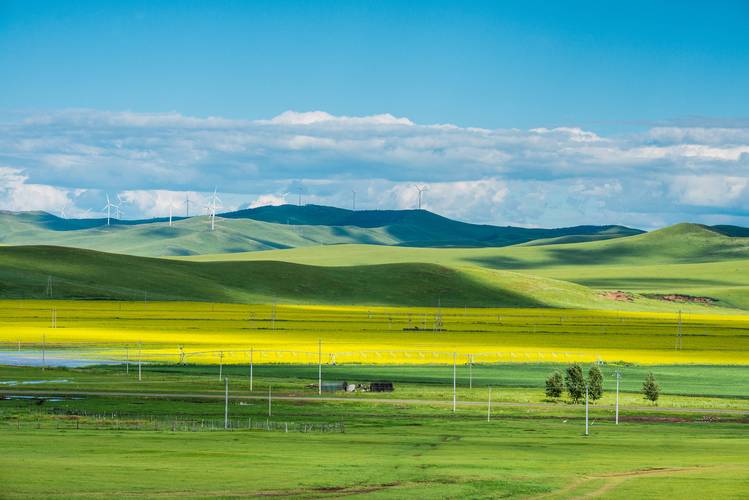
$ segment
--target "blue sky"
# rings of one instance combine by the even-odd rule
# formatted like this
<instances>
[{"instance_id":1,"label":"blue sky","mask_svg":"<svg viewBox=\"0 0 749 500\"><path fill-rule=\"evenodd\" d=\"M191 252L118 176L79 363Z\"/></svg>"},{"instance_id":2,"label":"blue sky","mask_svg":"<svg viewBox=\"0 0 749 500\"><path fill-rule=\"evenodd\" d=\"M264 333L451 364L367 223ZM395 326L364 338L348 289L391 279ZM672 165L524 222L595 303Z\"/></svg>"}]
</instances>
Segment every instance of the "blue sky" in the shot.
<instances>
[{"instance_id":1,"label":"blue sky","mask_svg":"<svg viewBox=\"0 0 749 500\"><path fill-rule=\"evenodd\" d=\"M131 196L131 216L149 216L163 210L170 193L208 191L213 184L226 193L227 207L282 201L290 186L304 185L310 201L345 205L352 186L361 190L360 205L370 208L397 208L411 205L413 182L433 184L428 207L447 214L481 222L545 225L610 222L652 227L682 220L745 223L749 220L747 140L749 125L749 2L221 2L45 2L0 0L0 181L0 209L49 208L70 202L73 212L98 207L106 191Z\"/></svg>"}]
</instances>

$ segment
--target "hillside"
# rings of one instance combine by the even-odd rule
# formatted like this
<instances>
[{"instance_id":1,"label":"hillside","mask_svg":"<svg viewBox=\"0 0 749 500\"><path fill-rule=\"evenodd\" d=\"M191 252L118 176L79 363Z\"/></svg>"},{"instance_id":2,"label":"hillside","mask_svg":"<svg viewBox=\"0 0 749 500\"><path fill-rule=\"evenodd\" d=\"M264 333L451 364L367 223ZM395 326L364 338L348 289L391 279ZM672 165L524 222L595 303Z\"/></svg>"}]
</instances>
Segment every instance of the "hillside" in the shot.
<instances>
[{"instance_id":1,"label":"hillside","mask_svg":"<svg viewBox=\"0 0 749 500\"><path fill-rule=\"evenodd\" d=\"M475 225L451 220L423 210L379 211L353 211L313 205L284 205L263 207L222 214L217 219L217 230L212 232L207 217L175 218L172 228L165 219L119 221L113 219L108 227L105 219L63 219L44 212L0 213L0 245L56 245L146 256L172 256L229 253L326 245L353 244L428 247L494 247L526 242L540 238L605 239L633 235L641 231L619 226L584 226L556 229L532 229Z\"/></svg>"},{"instance_id":2,"label":"hillside","mask_svg":"<svg viewBox=\"0 0 749 500\"><path fill-rule=\"evenodd\" d=\"M392 264L376 266L355 266L339 269L275 262L217 263L196 263L137 257L68 248L39 246L35 247L0 247L0 296L4 298L41 298L49 296L48 283L52 285L51 298L147 300L198 300L228 302L306 302L326 304L434 305L440 296L445 303L457 304L530 306L541 305L530 298L452 269L430 264Z\"/></svg>"},{"instance_id":3,"label":"hillside","mask_svg":"<svg viewBox=\"0 0 749 500\"><path fill-rule=\"evenodd\" d=\"M725 236L705 226L690 224L679 224L648 233L622 238L559 244L549 240L502 248L384 248L367 245L343 245L327 248L301 248L278 251L194 256L188 259L198 261L275 260L318 265L354 265L402 262L427 262L445 265L477 265L481 267L500 269L533 270L554 267L579 266L604 266L628 264L680 264L742 259L749 259L749 239Z\"/></svg>"},{"instance_id":4,"label":"hillside","mask_svg":"<svg viewBox=\"0 0 749 500\"><path fill-rule=\"evenodd\" d=\"M506 307L549 307L648 310L667 310L675 308L661 302L639 297L631 303L618 303L605 298L598 292L582 285L530 275L472 267L447 267L434 264L412 263L338 267L313 266L273 261L203 263L138 257L61 247L39 246L0 247L0 298L22 298L209 301L251 303L294 303L409 306L433 307L440 301L443 306ZM705 310L700 306L691 306L695 310Z\"/></svg>"},{"instance_id":5,"label":"hillside","mask_svg":"<svg viewBox=\"0 0 749 500\"><path fill-rule=\"evenodd\" d=\"M316 205L284 205L261 207L223 214L225 218L244 218L281 224L285 223L308 226L332 226L370 228L385 228L388 234L399 241L399 245L412 246L437 247L463 246L474 247L488 247L507 246L543 238L553 238L576 235L606 238L628 236L641 233L642 231L621 226L578 226L567 228L543 229L470 224L449 219L425 210L362 210L356 211Z\"/></svg>"},{"instance_id":6,"label":"hillside","mask_svg":"<svg viewBox=\"0 0 749 500\"><path fill-rule=\"evenodd\" d=\"M525 245L501 248L447 249L424 249L349 245L321 248L301 248L266 252L192 257L200 261L219 260L226 261L264 259L327 266L420 262L452 267L471 267L517 272L572 282L599 290L622 290L638 293L670 294L679 293L695 296L707 296L718 300L720 305L749 309L749 238L728 237L708 227L692 224L680 224L645 234L612 240L564 244Z\"/></svg>"}]
</instances>

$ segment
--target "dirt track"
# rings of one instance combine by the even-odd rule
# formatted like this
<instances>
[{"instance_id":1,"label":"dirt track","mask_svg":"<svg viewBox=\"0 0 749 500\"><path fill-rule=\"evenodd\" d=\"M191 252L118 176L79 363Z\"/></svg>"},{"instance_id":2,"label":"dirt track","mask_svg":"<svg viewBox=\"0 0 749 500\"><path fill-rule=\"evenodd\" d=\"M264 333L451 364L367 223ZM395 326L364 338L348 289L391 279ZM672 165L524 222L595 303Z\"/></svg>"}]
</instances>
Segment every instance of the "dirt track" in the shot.
<instances>
[{"instance_id":1,"label":"dirt track","mask_svg":"<svg viewBox=\"0 0 749 500\"><path fill-rule=\"evenodd\" d=\"M181 399L224 399L224 394L208 393L153 392L121 391L76 391L54 390L1 390L0 396L95 396ZM308 402L325 401L360 403L365 402L385 404L410 405L430 405L449 406L453 404L451 400L406 399L386 398L367 398L324 396L274 396L273 399L283 401L304 401ZM749 410L733 409L710 409L645 406L620 406L620 411L635 411L648 413L661 412L731 415L749 416ZM547 403L522 403L492 402L492 408L562 408L558 405ZM266 395L231 395L230 399L235 401L250 400L268 400ZM458 401L456 406L486 406L486 401ZM595 405L597 409L614 409L609 405Z\"/></svg>"}]
</instances>

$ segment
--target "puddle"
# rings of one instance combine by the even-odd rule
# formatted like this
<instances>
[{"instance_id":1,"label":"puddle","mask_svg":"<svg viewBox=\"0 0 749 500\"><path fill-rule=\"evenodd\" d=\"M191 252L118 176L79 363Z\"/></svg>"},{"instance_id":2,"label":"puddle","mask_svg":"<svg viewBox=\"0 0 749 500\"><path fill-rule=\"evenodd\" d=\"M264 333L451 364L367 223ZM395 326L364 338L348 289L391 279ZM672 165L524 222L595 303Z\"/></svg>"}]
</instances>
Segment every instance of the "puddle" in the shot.
<instances>
[{"instance_id":1,"label":"puddle","mask_svg":"<svg viewBox=\"0 0 749 500\"><path fill-rule=\"evenodd\" d=\"M48 350L43 359L40 351L21 351L5 350L0 352L0 365L40 367L44 366L49 367L65 367L74 368L98 365L110 365L121 364L122 361L91 359L85 357L85 352L73 350Z\"/></svg>"},{"instance_id":2,"label":"puddle","mask_svg":"<svg viewBox=\"0 0 749 500\"><path fill-rule=\"evenodd\" d=\"M46 402L59 402L76 400L80 400L85 399L80 397L71 397L49 396L23 395L8 395L6 396L0 397L0 400L42 400Z\"/></svg>"},{"instance_id":3,"label":"puddle","mask_svg":"<svg viewBox=\"0 0 749 500\"><path fill-rule=\"evenodd\" d=\"M67 383L71 381L64 379L59 380L38 380L16 381L0 381L0 385L12 386L27 385L33 385L53 383Z\"/></svg>"}]
</instances>

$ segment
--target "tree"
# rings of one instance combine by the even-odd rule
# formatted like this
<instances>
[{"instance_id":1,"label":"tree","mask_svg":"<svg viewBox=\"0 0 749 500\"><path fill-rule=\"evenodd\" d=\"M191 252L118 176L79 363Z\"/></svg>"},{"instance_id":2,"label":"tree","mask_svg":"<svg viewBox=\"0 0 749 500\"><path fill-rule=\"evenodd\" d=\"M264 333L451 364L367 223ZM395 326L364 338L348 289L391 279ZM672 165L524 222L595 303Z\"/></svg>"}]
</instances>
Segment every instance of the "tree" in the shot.
<instances>
[{"instance_id":1,"label":"tree","mask_svg":"<svg viewBox=\"0 0 749 500\"><path fill-rule=\"evenodd\" d=\"M642 392L646 399L656 404L660 394L660 386L658 385L652 372L646 377L642 387Z\"/></svg>"},{"instance_id":2,"label":"tree","mask_svg":"<svg viewBox=\"0 0 749 500\"><path fill-rule=\"evenodd\" d=\"M546 386L545 393L547 397L552 398L560 398L564 389L564 382L562 374L558 371L555 371L550 377L546 379Z\"/></svg>"},{"instance_id":3,"label":"tree","mask_svg":"<svg viewBox=\"0 0 749 500\"><path fill-rule=\"evenodd\" d=\"M588 377L589 397L593 402L601 398L603 394L603 376L601 371L597 366L593 365L589 370Z\"/></svg>"},{"instance_id":4,"label":"tree","mask_svg":"<svg viewBox=\"0 0 749 500\"><path fill-rule=\"evenodd\" d=\"M573 402L576 403L585 395L585 382L583 372L580 366L576 364L572 364L566 369L565 380L565 384L569 395Z\"/></svg>"}]
</instances>

